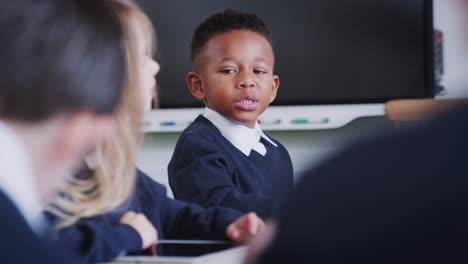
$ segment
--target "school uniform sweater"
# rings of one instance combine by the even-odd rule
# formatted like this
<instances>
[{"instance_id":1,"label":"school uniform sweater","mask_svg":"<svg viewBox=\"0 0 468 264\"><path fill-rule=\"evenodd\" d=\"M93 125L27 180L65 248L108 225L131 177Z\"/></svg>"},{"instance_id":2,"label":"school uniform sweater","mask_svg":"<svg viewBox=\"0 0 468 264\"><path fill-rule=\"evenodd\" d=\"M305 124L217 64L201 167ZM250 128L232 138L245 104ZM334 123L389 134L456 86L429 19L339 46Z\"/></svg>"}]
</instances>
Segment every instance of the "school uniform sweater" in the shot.
<instances>
[{"instance_id":1,"label":"school uniform sweater","mask_svg":"<svg viewBox=\"0 0 468 264\"><path fill-rule=\"evenodd\" d=\"M54 245L45 242L44 233L47 226L41 207L39 189L36 183L38 179L33 169L31 157L24 143L10 127L5 123L0 121L0 161L2 165L0 168L0 210L1 214L0 221L0 263L75 263L73 257Z\"/></svg>"},{"instance_id":2,"label":"school uniform sweater","mask_svg":"<svg viewBox=\"0 0 468 264\"><path fill-rule=\"evenodd\" d=\"M2 213L2 217L0 220L0 263L22 263L26 264L31 263L55 263L59 264L66 263L77 263L72 255L68 255L64 253L63 249L49 243L39 237L28 224L23 216L13 202L0 190L0 210Z\"/></svg>"},{"instance_id":3,"label":"school uniform sweater","mask_svg":"<svg viewBox=\"0 0 468 264\"><path fill-rule=\"evenodd\" d=\"M175 200L167 197L165 187L158 183L142 172L138 171L135 189L130 198L122 207L111 213L79 221L76 225L54 232L54 240L69 241L77 255L81 256L85 262L98 262L109 261L116 257L123 252L134 254L141 253L141 239L137 231L127 224L119 224L119 220L126 211L134 211L145 215L157 230L159 239L227 239L225 233L227 226L243 215L241 213L227 208L203 208L197 205ZM57 218L49 214L52 219Z\"/></svg>"},{"instance_id":4,"label":"school uniform sweater","mask_svg":"<svg viewBox=\"0 0 468 264\"><path fill-rule=\"evenodd\" d=\"M193 123L183 131L177 143L171 160L168 166L169 183L175 198L184 201L197 203L205 207L218 206L228 207L244 212L254 211L263 218L270 217L274 208L278 203L293 190L293 173L292 164L287 150L277 141L270 138L277 146L273 144L264 138L260 138L260 142L264 145L267 151L264 157L254 150L247 156L227 140L213 124L203 116L198 116Z\"/></svg>"}]
</instances>

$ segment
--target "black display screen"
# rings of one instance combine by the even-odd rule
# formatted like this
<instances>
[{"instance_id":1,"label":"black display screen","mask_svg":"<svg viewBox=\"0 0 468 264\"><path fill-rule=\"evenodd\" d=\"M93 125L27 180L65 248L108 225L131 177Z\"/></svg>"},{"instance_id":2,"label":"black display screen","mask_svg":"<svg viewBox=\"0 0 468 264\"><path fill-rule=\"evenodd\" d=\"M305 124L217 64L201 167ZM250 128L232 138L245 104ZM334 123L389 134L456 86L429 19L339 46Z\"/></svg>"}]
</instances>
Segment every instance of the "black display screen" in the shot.
<instances>
[{"instance_id":1,"label":"black display screen","mask_svg":"<svg viewBox=\"0 0 468 264\"><path fill-rule=\"evenodd\" d=\"M277 0L204 0L200 1L172 0L168 1L140 0L139 3L148 14L155 25L157 34L157 51L156 58L161 65L161 70L157 78L158 84L159 104L161 108L175 108L204 106L191 96L185 81L185 76L191 70L190 51L191 36L196 26L210 15L228 8L232 8L255 13L263 18L272 32L276 60L275 73L280 76L281 83L277 97L272 105L307 105L361 103L382 103L390 99L434 97L432 52L433 48L432 0L359 0L355 1L343 0L295 0L291 1Z\"/></svg>"}]
</instances>

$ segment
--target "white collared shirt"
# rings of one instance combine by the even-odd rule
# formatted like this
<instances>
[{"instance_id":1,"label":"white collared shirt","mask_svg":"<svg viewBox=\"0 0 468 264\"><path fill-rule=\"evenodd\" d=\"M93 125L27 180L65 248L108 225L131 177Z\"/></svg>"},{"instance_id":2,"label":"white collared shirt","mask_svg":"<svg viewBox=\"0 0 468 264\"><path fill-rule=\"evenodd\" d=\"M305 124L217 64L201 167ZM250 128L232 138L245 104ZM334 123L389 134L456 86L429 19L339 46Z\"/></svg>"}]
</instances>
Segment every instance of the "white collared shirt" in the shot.
<instances>
[{"instance_id":1,"label":"white collared shirt","mask_svg":"<svg viewBox=\"0 0 468 264\"><path fill-rule=\"evenodd\" d=\"M44 234L46 221L43 212L43 208L40 202L40 197L36 178L34 174L30 158L26 150L24 145L11 128L4 123L0 122L0 185L0 189L15 205L31 228L40 236Z\"/></svg>"},{"instance_id":2,"label":"white collared shirt","mask_svg":"<svg viewBox=\"0 0 468 264\"><path fill-rule=\"evenodd\" d=\"M263 138L269 142L274 146L277 147L275 143L263 133L258 123L255 123L254 128L249 128L244 125L236 123L228 119L217 112L209 108L205 108L203 116L213 123L214 126L218 128L222 135L233 145L248 157L252 149L264 156L267 151L264 145L260 142L260 138Z\"/></svg>"}]
</instances>

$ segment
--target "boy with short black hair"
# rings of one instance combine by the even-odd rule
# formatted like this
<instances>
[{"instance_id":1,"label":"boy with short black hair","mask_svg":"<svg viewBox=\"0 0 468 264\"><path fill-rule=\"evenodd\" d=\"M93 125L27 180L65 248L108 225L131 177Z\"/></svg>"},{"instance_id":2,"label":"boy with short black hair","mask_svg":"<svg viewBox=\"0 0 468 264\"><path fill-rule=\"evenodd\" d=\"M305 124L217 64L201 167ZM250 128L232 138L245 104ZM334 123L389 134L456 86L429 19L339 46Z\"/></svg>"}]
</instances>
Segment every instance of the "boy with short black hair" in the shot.
<instances>
[{"instance_id":1,"label":"boy with short black hair","mask_svg":"<svg viewBox=\"0 0 468 264\"><path fill-rule=\"evenodd\" d=\"M276 96L280 78L274 74L274 56L270 32L263 20L256 15L228 9L223 12L212 15L196 28L191 45L191 54L194 70L187 75L187 83L190 91L194 97L204 102L206 106L205 113L197 118L180 136L168 168L169 182L176 199L198 203L204 206L225 206L244 212L253 211L263 217L269 217L275 204L293 190L293 173L291 161L287 150L277 141L264 134L257 121L259 115L263 113Z\"/></svg>"}]
</instances>

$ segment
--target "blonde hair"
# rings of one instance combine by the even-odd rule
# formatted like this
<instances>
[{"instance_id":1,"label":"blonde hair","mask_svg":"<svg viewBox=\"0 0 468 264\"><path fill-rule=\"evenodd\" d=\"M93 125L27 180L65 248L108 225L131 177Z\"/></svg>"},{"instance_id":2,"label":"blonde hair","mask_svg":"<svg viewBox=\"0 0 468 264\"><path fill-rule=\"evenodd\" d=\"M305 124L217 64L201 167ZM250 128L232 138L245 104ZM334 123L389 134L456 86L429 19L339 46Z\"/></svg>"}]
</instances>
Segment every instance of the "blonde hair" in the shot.
<instances>
[{"instance_id":1,"label":"blonde hair","mask_svg":"<svg viewBox=\"0 0 468 264\"><path fill-rule=\"evenodd\" d=\"M148 55L152 55L153 28L149 19L132 0L104 0L109 1L124 30L124 37L121 41L125 54L127 69L122 100L115 114L116 124L116 134L98 144L91 156L93 161L83 166L88 169L84 178L79 173L70 178L62 194L46 210L58 216L60 220L56 227L61 228L71 225L83 218L87 218L107 213L124 204L129 197L133 189L136 176L136 169L135 165L137 149L142 138L141 128L143 111L142 102L143 94L139 77L139 65L142 56L139 50L139 41L143 41Z\"/></svg>"}]
</instances>

